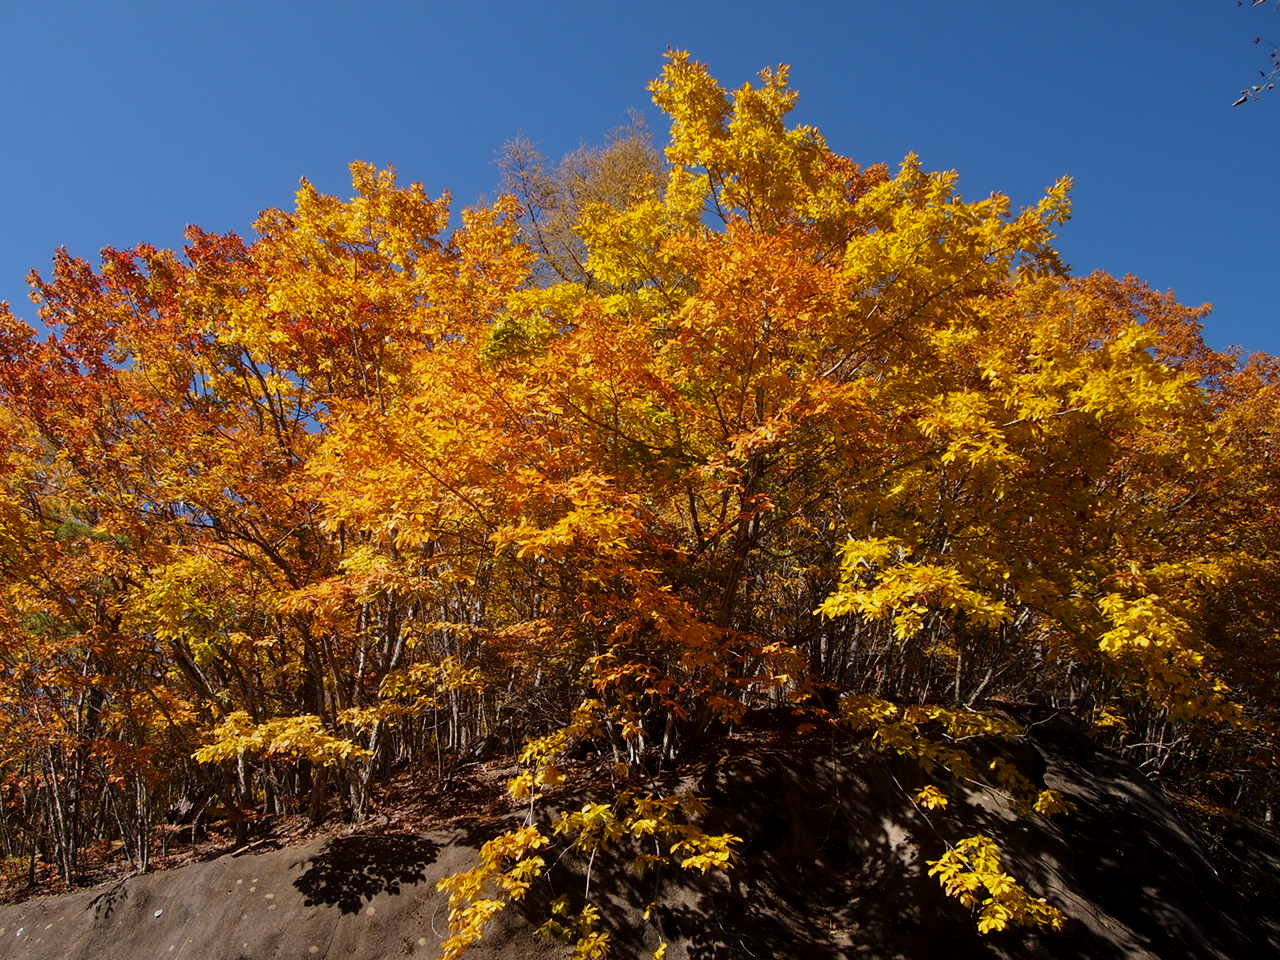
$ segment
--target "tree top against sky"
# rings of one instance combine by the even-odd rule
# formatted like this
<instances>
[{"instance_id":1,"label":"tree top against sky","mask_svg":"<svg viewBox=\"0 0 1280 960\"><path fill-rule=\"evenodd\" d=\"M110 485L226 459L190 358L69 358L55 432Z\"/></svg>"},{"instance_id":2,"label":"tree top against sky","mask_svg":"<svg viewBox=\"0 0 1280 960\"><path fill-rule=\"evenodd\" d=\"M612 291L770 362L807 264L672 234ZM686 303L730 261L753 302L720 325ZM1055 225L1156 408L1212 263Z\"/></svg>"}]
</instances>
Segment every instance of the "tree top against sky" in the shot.
<instances>
[{"instance_id":1,"label":"tree top against sky","mask_svg":"<svg viewBox=\"0 0 1280 960\"><path fill-rule=\"evenodd\" d=\"M448 188L463 206L495 191L500 175L493 162L504 142L523 132L552 157L599 138L635 108L654 114L642 92L667 47L689 49L731 84L753 75L761 63L793 63L802 121L819 120L834 149L867 164L918 153L929 168L958 169L969 197L999 189L1026 203L1062 174L1075 178L1077 216L1059 242L1073 269L1134 273L1189 303L1214 302L1206 334L1214 345L1277 351L1270 231L1280 205L1268 161L1280 145L1279 99L1232 111L1229 102L1254 67L1263 12L1212 0L1188 4L1087 2L1059 8L1000 1L959 7L934 0L908 5L797 2L782 8L757 2L686 5L562 2L544 8L509 2L465 4L374 1L357 10L325 0L302 7L275 2L171 5L139 0L123 4L6 5L0 16L7 81L0 90L11 146L0 158L0 173L11 186L2 212L9 227L0 243L0 296L29 318L24 277L61 245L91 258L102 246L177 245L187 223L240 232L305 176L326 190L341 190L353 158L390 166L434 192Z\"/></svg>"}]
</instances>

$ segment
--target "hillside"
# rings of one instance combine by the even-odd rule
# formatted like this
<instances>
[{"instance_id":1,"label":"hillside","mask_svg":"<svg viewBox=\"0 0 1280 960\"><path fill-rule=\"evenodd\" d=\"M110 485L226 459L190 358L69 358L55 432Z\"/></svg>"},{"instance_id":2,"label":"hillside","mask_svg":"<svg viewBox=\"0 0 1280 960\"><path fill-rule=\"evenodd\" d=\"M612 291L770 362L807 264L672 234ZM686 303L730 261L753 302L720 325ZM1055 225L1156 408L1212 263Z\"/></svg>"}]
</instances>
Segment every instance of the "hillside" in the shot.
<instances>
[{"instance_id":1,"label":"hillside","mask_svg":"<svg viewBox=\"0 0 1280 960\"><path fill-rule=\"evenodd\" d=\"M742 835L742 863L725 877L685 875L663 885L650 924L639 919L655 892L614 863L597 860L595 872L619 958L651 956L659 930L670 943L667 958L926 958L930 957L1235 958L1267 955L1280 949L1280 843L1259 833L1249 837L1247 850L1210 849L1137 769L1093 744L1067 719L1044 713L1027 722L1026 738L1009 748L1022 768L1075 801L1076 812L1054 820L1018 818L998 792L976 788L948 812L945 826L908 801L919 770L856 744L810 741L801 750L775 732L727 739L711 758L681 771L679 780L711 801L717 826ZM314 956L371 960L397 956L437 957L448 923L446 900L434 882L467 866L479 843L506 824L498 812L422 831L362 829L258 854L229 856L69 894L0 907L0 956L17 960L292 960ZM1069 919L1062 932L1015 930L981 937L970 919L924 872L924 860L938 854L940 833L983 830L1000 839L1012 872L1063 910ZM471 955L480 959L556 956L521 914L508 912ZM582 892L583 864L568 859L537 883L525 910L535 916L554 895Z\"/></svg>"}]
</instances>

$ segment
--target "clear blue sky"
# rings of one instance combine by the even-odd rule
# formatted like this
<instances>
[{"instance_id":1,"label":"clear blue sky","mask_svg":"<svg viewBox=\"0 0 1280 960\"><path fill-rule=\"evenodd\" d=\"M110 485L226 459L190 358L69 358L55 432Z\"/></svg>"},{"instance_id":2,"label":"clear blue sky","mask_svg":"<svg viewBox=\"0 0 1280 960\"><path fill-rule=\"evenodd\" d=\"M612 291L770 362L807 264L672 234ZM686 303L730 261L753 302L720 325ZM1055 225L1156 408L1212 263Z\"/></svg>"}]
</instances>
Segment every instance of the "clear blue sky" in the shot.
<instances>
[{"instance_id":1,"label":"clear blue sky","mask_svg":"<svg viewBox=\"0 0 1280 960\"><path fill-rule=\"evenodd\" d=\"M521 131L554 156L600 136L638 106L657 119L645 92L668 46L687 48L732 87L770 63L789 62L802 97L797 119L818 124L836 149L866 164L918 151L928 167L959 169L965 194L977 198L997 188L1026 203L1064 172L1077 178L1075 217L1061 244L1074 269L1134 273L1190 303L1213 302L1209 342L1280 353L1280 322L1276 302L1276 228L1280 221L1280 94L1233 110L1229 103L1267 61L1253 36L1280 38L1280 16L1270 8L1237 8L1233 0L1081 0L1071 3L834 0L650 2L431 0L298 1L0 0L0 176L6 187L0 205L0 293L23 318L34 319L23 279L61 244L92 259L104 245L179 245L185 224L245 233L260 208L290 205L299 177L347 195L346 162L367 159L468 203L495 190L495 152Z\"/></svg>"}]
</instances>

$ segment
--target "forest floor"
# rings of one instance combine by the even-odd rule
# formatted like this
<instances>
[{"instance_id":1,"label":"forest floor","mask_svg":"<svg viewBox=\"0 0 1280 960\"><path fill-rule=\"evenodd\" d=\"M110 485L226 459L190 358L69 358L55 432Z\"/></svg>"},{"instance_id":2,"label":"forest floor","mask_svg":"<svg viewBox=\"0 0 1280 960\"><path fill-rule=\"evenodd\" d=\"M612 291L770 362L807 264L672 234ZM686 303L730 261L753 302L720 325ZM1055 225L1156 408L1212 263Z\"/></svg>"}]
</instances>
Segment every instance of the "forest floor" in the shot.
<instances>
[{"instance_id":1,"label":"forest floor","mask_svg":"<svg viewBox=\"0 0 1280 960\"><path fill-rule=\"evenodd\" d=\"M234 821L216 812L187 823L162 823L154 829L150 872L162 872L223 857L265 852L324 839L366 832L408 831L415 832L451 827L460 821L503 815L517 806L506 796L506 785L516 768L508 761L501 763L475 762L452 767L443 778L434 771L403 771L374 789L371 806L374 812L358 824L332 814L317 822L303 813L254 815L246 826L244 839L238 839ZM80 874L73 885L65 884L54 865L41 859L33 865L10 860L0 878L0 905L116 882L135 873L120 842L95 844L85 851Z\"/></svg>"},{"instance_id":2,"label":"forest floor","mask_svg":"<svg viewBox=\"0 0 1280 960\"><path fill-rule=\"evenodd\" d=\"M646 957L665 939L670 960L733 960L757 957L844 958L1088 957L1233 959L1280 954L1280 844L1268 833L1226 830L1212 843L1137 770L1066 723L1038 723L1012 755L1022 768L1074 800L1076 812L1053 820L1018 817L1001 795L975 788L945 811L923 812L908 799L923 779L915 765L845 742L765 731L727 738L702 757L653 781L654 790L692 790L710 801L707 829L741 835L741 863L726 877L672 874L656 885L634 879L622 857L594 862L590 890L614 936L615 957ZM245 845L224 833L168 827L155 873L132 875L118 854L93 862L92 886L59 894L49 885L6 890L22 901L0 906L0 956L37 960L293 960L318 956L373 960L396 956L436 957L447 930L447 903L435 882L470 866L481 842L520 820L528 808L506 798L504 787L514 769L509 763L464 766L448 777L401 775L378 794L376 815L360 824L309 825L303 817L265 818ZM1069 919L1062 932L1010 931L979 937L969 910L944 897L926 865L956 839L977 831L999 839L1009 872L1062 909ZM539 916L555 895L582 896L586 866L560 856L520 910L506 911L474 956L484 960L558 956L560 948L532 935ZM565 809L613 789L602 765L596 783L546 800L546 810Z\"/></svg>"}]
</instances>

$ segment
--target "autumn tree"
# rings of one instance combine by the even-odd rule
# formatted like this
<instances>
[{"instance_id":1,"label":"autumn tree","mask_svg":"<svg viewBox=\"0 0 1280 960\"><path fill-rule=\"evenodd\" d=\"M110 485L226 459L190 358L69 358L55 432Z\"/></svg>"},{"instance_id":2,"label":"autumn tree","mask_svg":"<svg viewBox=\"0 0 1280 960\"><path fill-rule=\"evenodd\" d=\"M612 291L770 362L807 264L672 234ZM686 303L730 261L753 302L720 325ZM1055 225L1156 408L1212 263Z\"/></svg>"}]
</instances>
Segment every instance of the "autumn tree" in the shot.
<instances>
[{"instance_id":1,"label":"autumn tree","mask_svg":"<svg viewBox=\"0 0 1280 960\"><path fill-rule=\"evenodd\" d=\"M4 313L0 370L0 560L5 628L0 696L8 852L55 857L67 879L90 838L121 833L142 864L157 807L198 780L242 810L366 813L393 769L430 779L486 737L520 756L510 794L529 807L526 821L486 844L475 867L450 879L454 957L547 872L554 848L586 856L631 849L647 869L708 872L732 867L737 838L705 832L700 799L646 788L648 774L709 748L762 707L791 713L795 734L855 737L917 760L933 781L912 799L942 811L967 779L1010 793L1028 817L1064 813L1071 803L1015 769L979 763L974 745L1019 732L999 703L1035 697L1075 716L1199 795L1259 811L1274 801L1277 539L1277 362L1213 352L1199 336L1206 309L1185 307L1133 278L1070 275L1052 244L1070 209L1065 178L1023 210L1002 195L966 200L954 172L929 172L918 158L865 167L833 151L815 127L787 125L796 97L781 66L730 92L685 53L672 53L650 92L672 123L664 157L634 126L554 167L522 143L508 148L503 173L514 192L449 224L449 201L360 163L347 202L302 184L293 210L263 213L254 242L192 230L184 257L152 249L107 252L100 268L60 253L51 278L33 280L49 339ZM1007 873L991 837L948 835L929 856L942 887L976 912L982 930L1062 920ZM539 800L586 763L606 768L616 795L555 818L539 816ZM590 899L559 910L550 929L594 956L610 942Z\"/></svg>"},{"instance_id":2,"label":"autumn tree","mask_svg":"<svg viewBox=\"0 0 1280 960\"><path fill-rule=\"evenodd\" d=\"M979 701L1036 694L1100 719L1247 730L1255 685L1231 686L1236 644L1204 620L1226 585L1269 578L1275 552L1240 547L1224 501L1195 495L1239 477L1249 453L1222 440L1235 359L1211 352L1198 337L1199 312L1126 279L1068 277L1050 242L1067 213L1066 182L1020 213L1003 196L965 202L951 173L929 174L911 157L896 176L834 156L815 129L783 125L794 99L781 70L729 95L698 64L676 54L653 93L674 120L666 188L628 203L586 206L576 228L586 247L585 276L516 291L489 335L423 356L445 395L425 405L419 393L357 429L355 454L335 432L329 510L364 528L406 512L431 517L469 491L458 519L482 524L473 537L522 602L489 612L502 635L523 641L509 656L514 668L564 664L558 689L586 673L586 696L561 703L570 723L525 749L530 771L512 785L520 797L559 777L556 760L572 742L604 738L614 757L639 766L728 727L752 707L786 702L819 718L831 716L955 778L978 774L958 741L1010 730ZM503 899L522 896L550 840L528 824L479 872L456 884L459 947ZM387 501L361 513L356 493L377 483L346 468L391 449L415 467ZM947 888L965 900L984 842L977 838L938 868ZM984 928L1056 919L1049 909L992 898L983 909ZM1060 808L1060 799L1014 777L999 782L1045 814ZM623 832L633 809L624 801L608 821ZM1261 477L1236 489L1248 500L1268 489ZM468 412L468 432L440 431ZM1253 379L1264 405L1275 387Z\"/></svg>"}]
</instances>

